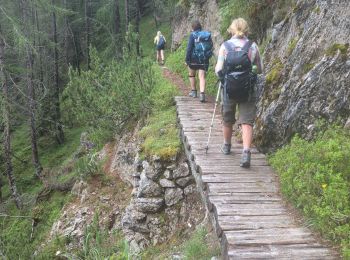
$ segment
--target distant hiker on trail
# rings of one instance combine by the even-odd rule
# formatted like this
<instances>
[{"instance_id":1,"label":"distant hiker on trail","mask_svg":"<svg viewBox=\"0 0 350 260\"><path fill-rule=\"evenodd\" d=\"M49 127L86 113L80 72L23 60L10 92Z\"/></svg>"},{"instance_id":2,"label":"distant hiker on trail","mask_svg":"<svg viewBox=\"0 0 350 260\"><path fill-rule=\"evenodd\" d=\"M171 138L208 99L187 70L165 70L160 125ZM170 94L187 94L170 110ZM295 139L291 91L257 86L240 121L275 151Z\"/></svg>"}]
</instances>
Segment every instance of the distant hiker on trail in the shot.
<instances>
[{"instance_id":1,"label":"distant hiker on trail","mask_svg":"<svg viewBox=\"0 0 350 260\"><path fill-rule=\"evenodd\" d=\"M205 102L205 84L206 86L205 76L209 66L209 59L213 53L213 45L211 37L211 33L206 31L202 31L202 27L199 21L192 21L192 31L189 37L187 48L186 57L185 62L188 67L189 75L189 79L191 87L191 91L188 95L195 98L197 97L196 80L196 71L198 71L200 94L199 96L200 102Z\"/></svg>"},{"instance_id":2,"label":"distant hiker on trail","mask_svg":"<svg viewBox=\"0 0 350 260\"><path fill-rule=\"evenodd\" d=\"M162 65L164 65L164 52L166 40L164 36L162 35L161 31L158 31L156 37L154 39L154 44L156 45L157 57L157 62Z\"/></svg>"},{"instance_id":3,"label":"distant hiker on trail","mask_svg":"<svg viewBox=\"0 0 350 260\"><path fill-rule=\"evenodd\" d=\"M222 101L223 131L224 143L221 149L225 155L230 154L231 148L232 127L236 120L235 115L237 106L239 113L238 122L241 126L243 143L243 149L240 166L246 168L250 167L251 154L250 150L253 136L253 129L256 113L256 108L255 104L256 96L256 91L255 87L256 83L257 73L262 73L262 66L258 46L247 38L249 28L247 23L243 18L234 19L227 31L233 36L230 40L226 41L221 45L215 70L223 85Z\"/></svg>"}]
</instances>

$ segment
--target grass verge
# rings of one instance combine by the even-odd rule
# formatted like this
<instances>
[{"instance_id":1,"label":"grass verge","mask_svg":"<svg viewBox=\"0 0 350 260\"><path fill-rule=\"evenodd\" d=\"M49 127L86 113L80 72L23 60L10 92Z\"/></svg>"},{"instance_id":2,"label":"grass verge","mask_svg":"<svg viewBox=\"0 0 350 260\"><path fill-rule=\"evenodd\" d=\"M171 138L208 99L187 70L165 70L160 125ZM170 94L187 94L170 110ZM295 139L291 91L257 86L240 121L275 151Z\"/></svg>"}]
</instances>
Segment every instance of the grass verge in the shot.
<instances>
[{"instance_id":1,"label":"grass verge","mask_svg":"<svg viewBox=\"0 0 350 260\"><path fill-rule=\"evenodd\" d=\"M160 68L155 66L155 78L157 79L156 84L151 93L152 107L150 116L147 118L146 125L140 130L140 135L144 140L142 147L142 156L149 157L156 155L165 160L167 160L177 156L181 148L181 145L176 126L176 113L174 105L174 97L180 93L177 88L165 79L163 78Z\"/></svg>"},{"instance_id":2,"label":"grass verge","mask_svg":"<svg viewBox=\"0 0 350 260\"><path fill-rule=\"evenodd\" d=\"M340 245L344 259L350 259L350 162L348 158L350 157L350 131L335 126L320 134L315 140L311 142L304 140L297 136L293 138L291 143L274 154L269 159L269 161L279 174L281 178L281 188L284 195L299 209L304 213L311 227L320 232L322 236L336 244Z\"/></svg>"}]
</instances>

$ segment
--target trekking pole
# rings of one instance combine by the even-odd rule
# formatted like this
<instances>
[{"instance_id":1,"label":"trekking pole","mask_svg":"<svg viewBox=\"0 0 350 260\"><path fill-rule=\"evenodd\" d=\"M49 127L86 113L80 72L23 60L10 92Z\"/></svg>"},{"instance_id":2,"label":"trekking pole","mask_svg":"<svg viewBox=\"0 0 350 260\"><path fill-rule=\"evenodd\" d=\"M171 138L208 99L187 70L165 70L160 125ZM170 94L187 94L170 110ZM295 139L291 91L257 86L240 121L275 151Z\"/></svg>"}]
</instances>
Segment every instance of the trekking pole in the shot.
<instances>
[{"instance_id":1,"label":"trekking pole","mask_svg":"<svg viewBox=\"0 0 350 260\"><path fill-rule=\"evenodd\" d=\"M214 119L217 105L218 103L221 90L221 83L220 81L220 86L218 88L217 95L216 97L214 109L213 113L210 127L209 132L207 144L205 148L206 152L206 154L207 154L209 147L209 143L210 139L213 126Z\"/></svg>"}]
</instances>

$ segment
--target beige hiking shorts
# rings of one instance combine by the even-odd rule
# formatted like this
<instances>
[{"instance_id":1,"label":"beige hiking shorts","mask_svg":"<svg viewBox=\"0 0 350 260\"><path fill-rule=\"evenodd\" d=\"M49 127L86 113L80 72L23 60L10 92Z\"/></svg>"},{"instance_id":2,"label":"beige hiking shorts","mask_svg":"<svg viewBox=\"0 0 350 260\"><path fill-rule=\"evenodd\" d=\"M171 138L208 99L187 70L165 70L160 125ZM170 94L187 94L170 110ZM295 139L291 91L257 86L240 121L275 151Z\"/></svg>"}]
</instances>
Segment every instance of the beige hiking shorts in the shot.
<instances>
[{"instance_id":1,"label":"beige hiking shorts","mask_svg":"<svg viewBox=\"0 0 350 260\"><path fill-rule=\"evenodd\" d=\"M223 93L221 94L221 98L222 112L223 122L229 124L233 124L236 122L236 112L238 109L238 120L237 122L240 124L248 124L253 126L256 116L256 106L255 102L256 98L254 94L250 101L240 103L236 103L235 101L230 99L226 96L225 98Z\"/></svg>"}]
</instances>

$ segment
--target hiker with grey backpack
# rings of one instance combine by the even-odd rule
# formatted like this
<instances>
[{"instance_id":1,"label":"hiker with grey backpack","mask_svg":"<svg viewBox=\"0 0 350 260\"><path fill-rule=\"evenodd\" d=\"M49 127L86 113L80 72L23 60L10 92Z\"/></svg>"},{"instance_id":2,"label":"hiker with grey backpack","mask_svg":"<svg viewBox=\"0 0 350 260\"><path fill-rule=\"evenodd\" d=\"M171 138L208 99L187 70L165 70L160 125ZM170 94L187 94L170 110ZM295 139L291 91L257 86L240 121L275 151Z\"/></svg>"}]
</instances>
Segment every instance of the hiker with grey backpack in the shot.
<instances>
[{"instance_id":1,"label":"hiker with grey backpack","mask_svg":"<svg viewBox=\"0 0 350 260\"><path fill-rule=\"evenodd\" d=\"M200 92L199 96L200 102L205 102L205 87L206 83L205 78L209 65L209 60L213 53L213 43L211 37L211 33L207 31L202 30L202 27L199 21L196 20L192 22L192 31L189 37L186 54L185 62L188 67L190 85L191 89L189 96L195 98L197 97L196 78L196 73L198 70L199 86Z\"/></svg>"},{"instance_id":2,"label":"hiker with grey backpack","mask_svg":"<svg viewBox=\"0 0 350 260\"><path fill-rule=\"evenodd\" d=\"M241 126L243 143L243 148L240 166L246 168L250 168L251 154L251 147L253 136L253 129L256 113L255 101L257 96L255 87L258 74L262 73L263 68L259 52L258 46L247 38L249 28L247 23L243 18L234 19L227 31L232 34L232 38L222 44L219 51L217 63L215 69L217 75L222 83L222 93L221 97L222 103L223 129L224 144L222 146L221 151L226 155L231 154L231 149L232 127L236 120L235 116L237 107L239 113L238 122Z\"/></svg>"}]
</instances>

